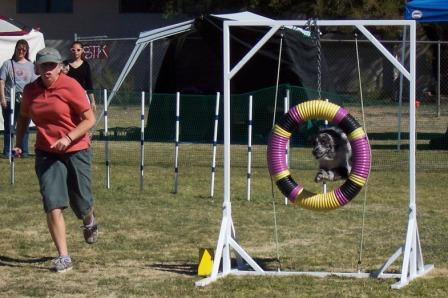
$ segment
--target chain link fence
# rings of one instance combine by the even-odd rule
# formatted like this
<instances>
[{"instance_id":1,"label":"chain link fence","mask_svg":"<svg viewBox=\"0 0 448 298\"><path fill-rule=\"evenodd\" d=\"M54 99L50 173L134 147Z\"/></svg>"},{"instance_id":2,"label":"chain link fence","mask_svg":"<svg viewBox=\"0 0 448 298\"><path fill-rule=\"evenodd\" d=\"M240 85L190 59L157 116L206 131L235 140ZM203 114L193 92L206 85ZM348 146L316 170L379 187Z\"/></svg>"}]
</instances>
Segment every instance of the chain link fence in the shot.
<instances>
[{"instance_id":1,"label":"chain link fence","mask_svg":"<svg viewBox=\"0 0 448 298\"><path fill-rule=\"evenodd\" d=\"M400 85L400 74L387 59L370 42L363 40L358 41L358 54L355 40L337 40L323 39L321 43L322 53L326 60L329 70L329 78L333 80L334 90L326 90L345 95L349 94L357 96L360 92L360 85L357 66L358 58L361 72L361 83L363 95L370 100L381 100L391 102L399 101ZM422 105L430 105L438 115L448 112L441 110L448 101L448 42L426 42L417 42L417 79L416 94L417 98ZM136 38L81 40L85 44L86 57L92 68L95 89L112 89L117 79L128 59L135 45ZM161 39L147 46L132 69L120 90L128 92L153 90L169 43L169 39ZM400 60L404 49L405 62L407 64L409 44L398 41L382 41L383 45ZM50 40L47 45L57 47L66 58L70 56L70 41ZM403 79L403 90L408 90L407 80ZM126 98L118 97L114 100L127 102ZM406 101L408 97L404 96L402 100ZM309 61L315 63L317 69L317 61Z\"/></svg>"},{"instance_id":2,"label":"chain link fence","mask_svg":"<svg viewBox=\"0 0 448 298\"><path fill-rule=\"evenodd\" d=\"M326 58L335 87L336 93L349 94L359 94L360 81L365 97L374 100L399 101L400 74L386 58L381 54L377 48L368 41L342 40L322 40L323 54ZM416 87L417 100L424 104L432 105L437 112L443 106L437 106L448 101L448 42L417 42L417 57L416 66L417 70ZM408 43L400 41L382 41L383 45L400 61L404 50L405 65L408 65L409 51ZM357 60L358 56L361 74L361 80L358 79ZM403 88L406 92L409 86L406 79L403 79ZM356 42L358 46L358 52L356 48ZM402 99L407 100L406 95Z\"/></svg>"},{"instance_id":3,"label":"chain link fence","mask_svg":"<svg viewBox=\"0 0 448 298\"><path fill-rule=\"evenodd\" d=\"M329 68L329 78L333 79L334 90L322 90L323 96L346 107L366 127L373 150L373 170L408 170L409 122L408 84L403 83L402 104L400 100L400 76L389 61L369 42L359 41L357 54L355 40L322 40L322 51ZM140 171L140 121L141 92L145 90L145 165L152 166L174 167L175 103L176 94L148 94L155 84L169 40L161 40L146 48L142 54L109 107L109 151L110 166L125 164L135 168L136 182ZM419 170L446 170L448 166L447 134L448 116L448 42L432 43L426 42L417 44L417 148L417 161ZM233 95L231 100L232 106L232 166L247 167L248 103L249 94L254 97L252 167L266 167L266 144L274 113L279 117L284 113L283 102L289 89L290 106L317 96L317 90L305 90L301 87L281 85L278 92L278 105L274 107L275 86L245 94ZM180 148L179 164L180 168L192 165L210 167L212 163L213 124L216 95L181 94L180 117ZM135 39L85 41L87 58L92 67L99 118L103 108L103 89L111 90L135 44ZM291 140L291 168L314 169L317 165L311 154L309 138L316 126L323 124L318 122L299 128ZM93 131L94 160L98 164L105 163L104 119L100 119ZM219 118L217 168L222 167L222 118L222 98ZM387 41L384 45L400 59L403 45L401 41ZM68 56L70 41L50 41L47 45L56 47ZM358 75L358 60L360 67L360 81ZM151 54L153 58L152 70L150 66ZM409 50L405 44L405 54Z\"/></svg>"}]
</instances>

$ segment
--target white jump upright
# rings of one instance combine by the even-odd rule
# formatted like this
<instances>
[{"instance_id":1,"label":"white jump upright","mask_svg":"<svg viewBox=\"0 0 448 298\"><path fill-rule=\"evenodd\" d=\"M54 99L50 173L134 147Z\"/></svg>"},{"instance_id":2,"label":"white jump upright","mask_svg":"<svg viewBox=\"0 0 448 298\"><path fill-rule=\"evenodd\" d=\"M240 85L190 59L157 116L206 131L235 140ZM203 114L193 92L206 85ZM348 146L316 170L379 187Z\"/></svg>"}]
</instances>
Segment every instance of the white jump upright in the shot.
<instances>
[{"instance_id":1,"label":"white jump upright","mask_svg":"<svg viewBox=\"0 0 448 298\"><path fill-rule=\"evenodd\" d=\"M14 154L12 150L13 146L15 131L15 123L14 119L15 113L15 97L16 95L15 90L15 86L10 89L11 98L10 99L10 133L8 137L9 139L9 146L8 150L10 166L10 182L12 186L15 182L15 167Z\"/></svg>"},{"instance_id":2,"label":"white jump upright","mask_svg":"<svg viewBox=\"0 0 448 298\"><path fill-rule=\"evenodd\" d=\"M251 95L249 96L248 113L248 136L247 157L248 162L247 167L247 200L250 201L251 199L251 175L252 155L252 116L253 96Z\"/></svg>"},{"instance_id":3,"label":"white jump upright","mask_svg":"<svg viewBox=\"0 0 448 298\"><path fill-rule=\"evenodd\" d=\"M143 191L144 185L144 135L145 117L145 113L144 109L145 103L145 93L143 90L141 93L141 127L140 148L140 191Z\"/></svg>"},{"instance_id":4,"label":"white jump upright","mask_svg":"<svg viewBox=\"0 0 448 298\"><path fill-rule=\"evenodd\" d=\"M104 128L105 148L105 185L107 189L110 189L110 171L109 152L109 146L108 125L108 105L109 103L107 99L107 89L104 89L103 92L104 112Z\"/></svg>"},{"instance_id":5,"label":"white jump upright","mask_svg":"<svg viewBox=\"0 0 448 298\"><path fill-rule=\"evenodd\" d=\"M178 170L179 150L179 139L180 119L180 94L178 91L176 94L176 108L175 129L175 152L174 173L174 178L173 193L176 194L178 190Z\"/></svg>"},{"instance_id":6,"label":"white jump upright","mask_svg":"<svg viewBox=\"0 0 448 298\"><path fill-rule=\"evenodd\" d=\"M215 111L214 118L214 130L212 148L212 157L211 178L211 182L210 197L214 197L215 178L216 166L216 161L217 139L218 133L219 115L220 93L221 92L217 92L216 95Z\"/></svg>"},{"instance_id":7,"label":"white jump upright","mask_svg":"<svg viewBox=\"0 0 448 298\"><path fill-rule=\"evenodd\" d=\"M266 271L262 269L236 240L232 216L230 197L231 197L230 136L230 81L244 65L281 27L294 26L305 26L307 21L268 21L223 21L224 83L224 195L220 230L214 257L212 272L210 276L194 283L198 286L204 286L230 274L241 275L271 275L275 276L290 275L308 275L321 277L328 276L338 276L362 278L370 277L385 278L399 278L398 282L392 285L392 288L400 288L406 285L412 280L422 276L432 269L433 265L424 265L416 217L416 185L415 180L416 168L415 159L416 149L415 104L416 50L416 21L396 20L325 20L319 21L319 26L355 26L409 81L410 128L409 173L409 188L408 223L406 237L404 243L385 263L376 273L362 272L304 272ZM408 71L364 26L405 26L410 28L410 71ZM239 26L262 26L271 28L239 62L231 70L230 65L230 28ZM231 266L231 252L245 261L251 270L241 270ZM397 260L403 254L401 273L385 273L389 266Z\"/></svg>"}]
</instances>

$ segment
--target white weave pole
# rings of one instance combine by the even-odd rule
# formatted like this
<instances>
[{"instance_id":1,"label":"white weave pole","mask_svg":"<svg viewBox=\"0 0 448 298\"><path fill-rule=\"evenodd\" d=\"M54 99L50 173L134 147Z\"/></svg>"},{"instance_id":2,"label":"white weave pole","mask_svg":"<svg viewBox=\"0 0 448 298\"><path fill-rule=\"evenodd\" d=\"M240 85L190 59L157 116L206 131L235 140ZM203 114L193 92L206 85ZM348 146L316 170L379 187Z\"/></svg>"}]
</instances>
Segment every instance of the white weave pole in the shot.
<instances>
[{"instance_id":1,"label":"white weave pole","mask_svg":"<svg viewBox=\"0 0 448 298\"><path fill-rule=\"evenodd\" d=\"M324 194L327 193L327 184L325 180L323 182L323 192ZM328 120L326 120L324 121L325 127L326 128L327 128L329 123ZM325 100L327 102L329 101L327 97Z\"/></svg>"},{"instance_id":2,"label":"white weave pole","mask_svg":"<svg viewBox=\"0 0 448 298\"><path fill-rule=\"evenodd\" d=\"M107 89L104 89L103 92L104 112L104 127L105 147L105 177L106 175L105 181L105 185L107 189L110 189L110 174L109 153L109 148L108 127L108 110Z\"/></svg>"},{"instance_id":3,"label":"white weave pole","mask_svg":"<svg viewBox=\"0 0 448 298\"><path fill-rule=\"evenodd\" d=\"M251 94L249 97L248 118L248 137L247 158L248 162L247 167L247 200L250 201L251 197L251 175L252 155L252 109L253 97Z\"/></svg>"},{"instance_id":4,"label":"white weave pole","mask_svg":"<svg viewBox=\"0 0 448 298\"><path fill-rule=\"evenodd\" d=\"M178 167L179 147L179 136L180 116L180 112L179 114L180 106L180 94L178 91L176 94L176 111L175 138L175 154L174 175L174 182L173 193L176 194L178 189Z\"/></svg>"},{"instance_id":5,"label":"white weave pole","mask_svg":"<svg viewBox=\"0 0 448 298\"><path fill-rule=\"evenodd\" d=\"M14 123L15 95L15 87L12 87L10 91L11 96L10 101L10 133L8 137L10 142L9 149L10 174L10 182L12 186L15 182L15 168L14 155L12 150L13 146L15 127Z\"/></svg>"},{"instance_id":6,"label":"white weave pole","mask_svg":"<svg viewBox=\"0 0 448 298\"><path fill-rule=\"evenodd\" d=\"M289 109L289 89L288 89L285 97L284 98L284 114L288 113ZM290 142L288 141L285 151L285 155L286 161L287 166L289 167L290 160L289 160ZM288 198L286 197L284 197L284 202L286 206L288 203Z\"/></svg>"},{"instance_id":7,"label":"white weave pole","mask_svg":"<svg viewBox=\"0 0 448 298\"><path fill-rule=\"evenodd\" d=\"M210 197L214 197L215 176L216 166L216 160L217 140L218 131L219 117L219 112L220 96L220 92L217 92L216 95L215 113L214 122L214 129L212 153L212 157L211 178L211 184Z\"/></svg>"},{"instance_id":8,"label":"white weave pole","mask_svg":"<svg viewBox=\"0 0 448 298\"><path fill-rule=\"evenodd\" d=\"M145 93L146 92L142 91L141 96L141 128L140 149L140 191L143 191L144 185L144 128L145 122L144 124L145 116L144 110L145 100Z\"/></svg>"}]
</instances>

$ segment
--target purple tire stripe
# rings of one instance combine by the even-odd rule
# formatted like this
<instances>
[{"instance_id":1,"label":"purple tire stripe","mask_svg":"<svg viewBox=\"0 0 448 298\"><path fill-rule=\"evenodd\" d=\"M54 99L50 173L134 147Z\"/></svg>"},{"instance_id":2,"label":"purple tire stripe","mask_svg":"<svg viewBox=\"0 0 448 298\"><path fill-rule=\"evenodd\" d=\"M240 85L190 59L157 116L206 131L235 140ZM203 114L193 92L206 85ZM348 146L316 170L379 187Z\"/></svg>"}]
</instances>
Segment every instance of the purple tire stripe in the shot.
<instances>
[{"instance_id":1,"label":"purple tire stripe","mask_svg":"<svg viewBox=\"0 0 448 298\"><path fill-rule=\"evenodd\" d=\"M302 123L303 121L299 114L297 110L297 106L293 106L293 107L289 109L288 113L294 121L298 124Z\"/></svg>"},{"instance_id":2,"label":"purple tire stripe","mask_svg":"<svg viewBox=\"0 0 448 298\"><path fill-rule=\"evenodd\" d=\"M340 189L341 188L337 188L335 191L335 195L340 205L341 206L342 206L348 203L349 201L344 195Z\"/></svg>"},{"instance_id":3,"label":"purple tire stripe","mask_svg":"<svg viewBox=\"0 0 448 298\"><path fill-rule=\"evenodd\" d=\"M292 201L296 201L295 200L298 194L303 188L303 186L299 185L297 185L290 193L288 196L288 199Z\"/></svg>"},{"instance_id":4,"label":"purple tire stripe","mask_svg":"<svg viewBox=\"0 0 448 298\"><path fill-rule=\"evenodd\" d=\"M344 108L340 107L335 116L331 121L332 122L337 125L348 115L348 113Z\"/></svg>"}]
</instances>

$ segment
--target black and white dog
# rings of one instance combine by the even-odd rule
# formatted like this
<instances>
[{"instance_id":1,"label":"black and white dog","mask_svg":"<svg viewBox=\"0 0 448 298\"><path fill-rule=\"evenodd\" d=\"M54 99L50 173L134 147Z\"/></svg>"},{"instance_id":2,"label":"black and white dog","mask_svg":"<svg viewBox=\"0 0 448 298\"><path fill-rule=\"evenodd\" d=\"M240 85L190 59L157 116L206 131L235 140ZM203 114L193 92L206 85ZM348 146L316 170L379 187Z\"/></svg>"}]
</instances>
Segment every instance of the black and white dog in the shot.
<instances>
[{"instance_id":1,"label":"black and white dog","mask_svg":"<svg viewBox=\"0 0 448 298\"><path fill-rule=\"evenodd\" d=\"M347 178L351 170L351 161L352 149L345 133L340 129L336 127L327 127L319 130L313 142L313 148L312 153L319 162L319 169L315 178L315 182L328 181L335 181L343 178Z\"/></svg>"}]
</instances>

